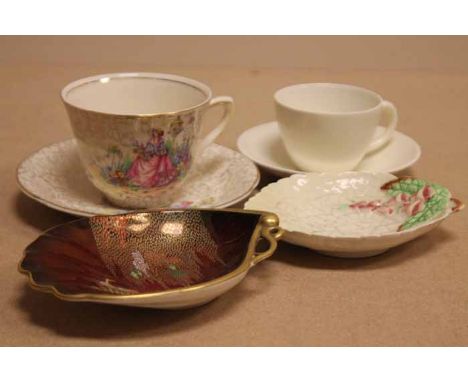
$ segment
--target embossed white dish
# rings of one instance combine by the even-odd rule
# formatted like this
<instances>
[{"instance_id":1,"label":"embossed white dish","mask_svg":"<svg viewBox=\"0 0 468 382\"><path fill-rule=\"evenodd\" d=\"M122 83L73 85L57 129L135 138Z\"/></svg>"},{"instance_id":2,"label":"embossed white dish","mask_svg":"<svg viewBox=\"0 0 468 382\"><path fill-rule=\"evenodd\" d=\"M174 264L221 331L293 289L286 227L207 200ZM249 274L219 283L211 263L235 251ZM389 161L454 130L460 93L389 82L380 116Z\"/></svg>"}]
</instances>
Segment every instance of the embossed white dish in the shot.
<instances>
[{"instance_id":1,"label":"embossed white dish","mask_svg":"<svg viewBox=\"0 0 468 382\"><path fill-rule=\"evenodd\" d=\"M250 128L242 133L237 142L238 149L245 155L261 167L278 176L282 177L291 175L297 173L304 173L295 166L289 157L283 144L280 136L280 132L276 120ZM381 172L395 173L405 169L417 162L421 155L421 149L417 142L408 136L396 130L392 139L386 146L379 150L370 153L358 164L355 171ZM376 134L380 134L384 128L378 126Z\"/></svg>"},{"instance_id":2,"label":"embossed white dish","mask_svg":"<svg viewBox=\"0 0 468 382\"><path fill-rule=\"evenodd\" d=\"M31 155L20 164L17 171L17 179L20 189L27 195L35 200L52 208L78 216L85 216L119 214L129 211L114 206L104 198L102 194L90 183L80 162L75 140L69 139L43 148ZM249 159L235 151L220 145L212 144L204 152L193 170L178 191L167 193L162 201L161 208L183 208L187 207L208 208L219 208L231 206L245 200L257 186L259 181L258 169Z\"/></svg>"},{"instance_id":3,"label":"embossed white dish","mask_svg":"<svg viewBox=\"0 0 468 382\"><path fill-rule=\"evenodd\" d=\"M280 217L280 226L286 231L282 239L288 242L310 248L329 255L341 257L367 257L382 253L388 249L404 243L424 234L433 229L452 213L464 208L461 202L453 198L448 190L440 185L412 178L399 178L387 173L346 172L337 174L325 173L296 174L280 180L265 187L245 204L245 208L273 212Z\"/></svg>"}]
</instances>

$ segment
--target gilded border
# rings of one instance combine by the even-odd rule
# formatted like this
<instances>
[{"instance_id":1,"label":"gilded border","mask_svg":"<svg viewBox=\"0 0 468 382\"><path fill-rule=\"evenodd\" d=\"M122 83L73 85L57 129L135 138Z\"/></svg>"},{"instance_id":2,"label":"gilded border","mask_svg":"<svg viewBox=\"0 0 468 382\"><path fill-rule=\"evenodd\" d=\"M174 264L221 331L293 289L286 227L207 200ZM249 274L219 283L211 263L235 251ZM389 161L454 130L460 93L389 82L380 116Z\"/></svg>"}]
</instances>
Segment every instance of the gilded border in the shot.
<instances>
[{"instance_id":1,"label":"gilded border","mask_svg":"<svg viewBox=\"0 0 468 382\"><path fill-rule=\"evenodd\" d=\"M244 260L236 269L227 274L213 280L187 287L177 288L166 291L128 295L94 294L90 293L72 294L66 294L59 291L52 285L39 284L35 281L32 273L21 266L26 256L26 251L23 251L23 255L18 265L18 271L28 277L28 282L31 288L46 293L52 294L59 299L67 301L107 302L112 301L137 300L168 295L191 292L222 283L248 271L257 261L255 261L256 255L255 249L258 241L262 235L262 231L275 229L278 231L273 235L275 242L282 236L282 231L279 227L279 220L277 215L272 213L254 210L246 210L237 208L219 209L200 209L193 210L202 211L222 211L246 214L256 214L260 216L259 220L252 234ZM132 214L140 212L159 212L168 211L175 212L180 211L182 212L190 209L160 209L158 210L145 210L132 212ZM39 235L39 237L43 235L62 224L50 228ZM82 218L73 220L63 224L67 224L89 218ZM110 215L113 216L122 216L128 214ZM273 248L276 249L276 244Z\"/></svg>"}]
</instances>

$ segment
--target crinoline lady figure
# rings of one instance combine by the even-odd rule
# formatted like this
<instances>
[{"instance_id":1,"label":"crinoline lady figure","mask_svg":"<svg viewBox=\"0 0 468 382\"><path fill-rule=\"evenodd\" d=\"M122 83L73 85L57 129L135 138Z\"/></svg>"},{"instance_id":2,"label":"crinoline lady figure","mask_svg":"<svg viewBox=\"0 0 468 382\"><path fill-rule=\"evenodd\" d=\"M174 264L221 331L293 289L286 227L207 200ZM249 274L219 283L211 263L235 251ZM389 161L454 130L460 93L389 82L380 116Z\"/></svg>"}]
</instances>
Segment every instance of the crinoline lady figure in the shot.
<instances>
[{"instance_id":1,"label":"crinoline lady figure","mask_svg":"<svg viewBox=\"0 0 468 382\"><path fill-rule=\"evenodd\" d=\"M146 144L136 143L135 151L137 152L137 157L133 162L128 171L127 175L132 184L144 188L158 187L166 185L173 181L177 176L177 170L173 164L166 148L164 136L164 131L153 129L151 133L151 137Z\"/></svg>"}]
</instances>

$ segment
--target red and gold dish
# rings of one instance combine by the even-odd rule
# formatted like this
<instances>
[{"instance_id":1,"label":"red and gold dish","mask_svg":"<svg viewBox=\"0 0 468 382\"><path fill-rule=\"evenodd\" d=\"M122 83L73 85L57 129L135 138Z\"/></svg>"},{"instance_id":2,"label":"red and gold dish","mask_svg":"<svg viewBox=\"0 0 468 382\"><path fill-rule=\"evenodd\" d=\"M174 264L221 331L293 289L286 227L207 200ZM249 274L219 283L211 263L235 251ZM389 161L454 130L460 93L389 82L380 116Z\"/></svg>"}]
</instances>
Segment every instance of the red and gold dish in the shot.
<instances>
[{"instance_id":1,"label":"red and gold dish","mask_svg":"<svg viewBox=\"0 0 468 382\"><path fill-rule=\"evenodd\" d=\"M70 301L83 301L157 308L182 308L200 305L212 300L238 284L246 275L250 267L272 255L282 232L278 225L278 217L270 213L230 209L222 210L210 210L196 209L182 210L176 209L84 218L72 221L52 228L42 234L25 249L24 256L19 265L19 270L28 276L30 284L34 289L54 294L58 298ZM256 248L261 237L269 242L269 248L263 252L257 252Z\"/></svg>"}]
</instances>

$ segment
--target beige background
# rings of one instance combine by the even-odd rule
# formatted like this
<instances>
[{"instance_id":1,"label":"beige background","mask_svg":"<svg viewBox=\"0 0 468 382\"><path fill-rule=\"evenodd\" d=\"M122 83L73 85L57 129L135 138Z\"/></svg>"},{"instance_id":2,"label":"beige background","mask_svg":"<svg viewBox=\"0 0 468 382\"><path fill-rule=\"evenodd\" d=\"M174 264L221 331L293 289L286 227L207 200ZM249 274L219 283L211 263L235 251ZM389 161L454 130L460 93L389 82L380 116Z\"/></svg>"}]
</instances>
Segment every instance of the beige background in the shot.
<instances>
[{"instance_id":1,"label":"beige background","mask_svg":"<svg viewBox=\"0 0 468 382\"><path fill-rule=\"evenodd\" d=\"M104 36L96 37L20 37L3 39L2 46L8 54L2 55L2 61L9 64L49 64L72 65L120 64L129 65L129 69L135 69L135 65L170 66L220 66L258 68L360 69L426 69L443 70L447 69L464 70L468 68L467 37L427 36L428 37L388 36L343 37L337 36L321 37L291 36L209 36L205 37L193 36L156 36L134 37L129 36L113 37Z\"/></svg>"},{"instance_id":2,"label":"beige background","mask_svg":"<svg viewBox=\"0 0 468 382\"><path fill-rule=\"evenodd\" d=\"M99 305L66 303L30 290L24 277L15 271L24 247L43 230L73 217L49 209L21 195L15 183L15 168L21 160L44 145L70 137L71 131L58 95L61 87L73 79L97 73L119 71L157 71L181 74L207 82L218 95L232 95L236 102L236 114L228 130L217 142L233 148L240 132L258 123L275 119L271 95L278 88L291 83L322 81L353 83L376 90L398 106L400 117L399 129L416 139L422 146L423 156L410 173L447 185L462 200L468 201L466 164L468 159L468 37L406 37L0 37L0 177L2 184L0 239L0 344L5 345L468 345L468 257L467 244L468 224L465 211L448 220L442 227L422 238L371 259L343 260L324 257L299 247L283 244L271 260L254 268L244 282L226 295L210 304L193 310L169 312L141 310ZM273 179L264 173L262 184Z\"/></svg>"}]
</instances>

